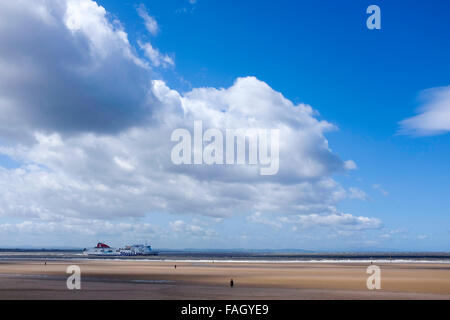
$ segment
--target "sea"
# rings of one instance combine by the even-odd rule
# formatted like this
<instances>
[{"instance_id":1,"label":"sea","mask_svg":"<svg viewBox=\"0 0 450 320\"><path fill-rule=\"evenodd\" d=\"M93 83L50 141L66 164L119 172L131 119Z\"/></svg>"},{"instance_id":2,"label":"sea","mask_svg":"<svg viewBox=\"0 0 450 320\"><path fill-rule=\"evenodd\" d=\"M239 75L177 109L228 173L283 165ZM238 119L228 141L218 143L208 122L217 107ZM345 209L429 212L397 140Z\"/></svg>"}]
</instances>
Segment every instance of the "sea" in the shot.
<instances>
[{"instance_id":1,"label":"sea","mask_svg":"<svg viewBox=\"0 0 450 320\"><path fill-rule=\"evenodd\" d=\"M83 249L0 249L0 261L15 260L41 261L48 260L127 260L178 262L209 263L219 262L224 263L435 263L450 263L450 252L322 252L268 251L260 250L256 251L236 250L172 250L166 249L155 250L154 255L144 256L89 256L85 254Z\"/></svg>"}]
</instances>

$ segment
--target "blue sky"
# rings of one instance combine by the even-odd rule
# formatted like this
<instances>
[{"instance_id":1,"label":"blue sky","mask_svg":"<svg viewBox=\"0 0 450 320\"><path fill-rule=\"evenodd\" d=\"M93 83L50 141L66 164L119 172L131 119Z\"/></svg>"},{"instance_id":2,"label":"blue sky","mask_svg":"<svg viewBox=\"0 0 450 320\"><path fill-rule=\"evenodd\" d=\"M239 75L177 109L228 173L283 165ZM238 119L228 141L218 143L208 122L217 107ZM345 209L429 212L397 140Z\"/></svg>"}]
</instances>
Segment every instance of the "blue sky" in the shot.
<instances>
[{"instance_id":1,"label":"blue sky","mask_svg":"<svg viewBox=\"0 0 450 320\"><path fill-rule=\"evenodd\" d=\"M320 221L317 226L293 223L296 212L287 216L279 212L259 213L249 207L242 211L236 208L219 215L184 212L181 205L172 210L138 207L143 213L137 216L126 212L137 209L133 206L117 213L117 217L88 214L89 203L75 210L68 196L60 196L70 203L68 213L54 212L45 203L45 197L39 194L27 210L4 210L0 217L4 230L15 230L14 225L21 225L25 233L23 240L12 241L6 236L0 238L0 245L16 242L18 246L33 243L48 245L61 237L56 230L53 236L43 237L39 226L53 224L58 229L58 221L66 219L64 227L74 231L69 220L83 217L99 224L148 224L150 235L143 234L135 237L93 230L87 237L74 233L67 244L86 246L92 241L100 240L113 242L149 240L159 247L181 247L298 248L324 250L449 250L450 230L450 169L450 130L433 130L422 135L415 126L406 128L399 122L417 115L420 107L427 109L432 99L422 98L424 90L443 87L450 93L450 3L446 1L419 2L405 1L250 1L163 0L121 2L105 0L97 3L107 11L106 17L112 23L116 19L127 34L131 49L139 59L149 59L151 65L151 78L163 80L167 86L185 97L196 88L230 88L238 77L254 76L295 104L308 104L318 112L313 118L334 124L339 129L324 133L331 152L344 160L354 160L357 170L337 170L319 178L331 178L348 193L331 204L335 213L380 220L369 227L343 228ZM0 144L14 149L0 149L0 166L6 169L3 177L9 177L14 169L32 164L52 167L49 157L42 158L43 149L33 148L32 138L21 138L25 127L35 131L60 134L65 147L71 138L86 132L106 132L118 135L135 123L141 112L130 108L111 121L118 124L110 128L99 118L88 129L75 123L71 132L64 129L68 119L56 118L51 122L39 122L40 116L16 127L0 126ZM116 64L125 66L110 77L120 77L120 88L132 88L122 95L112 97L117 100L131 96L139 102L138 79L148 76L141 70L130 69L115 56L105 65L106 75ZM376 3L381 9L381 30L367 30L365 8ZM166 54L174 61L166 67L148 58L139 43L149 43L160 52L160 59ZM158 31L151 34L137 10L144 7L145 12L157 22ZM87 176L87 172L71 167L53 167L69 176ZM80 88L86 88L93 83L103 86L103 77L96 75L91 78L82 78ZM25 157L16 148L23 144L30 150ZM443 111L450 109L448 99L439 102ZM78 141L69 150L82 149L85 144ZM31 57L44 57L48 53L30 52ZM4 197L1 203L4 208L8 208L10 198ZM64 81L63 72L57 71L54 78ZM24 228L22 223L37 224L32 228ZM317 214L313 210L300 215ZM128 76L137 84L127 82ZM22 37L18 26L17 37Z\"/></svg>"}]
</instances>

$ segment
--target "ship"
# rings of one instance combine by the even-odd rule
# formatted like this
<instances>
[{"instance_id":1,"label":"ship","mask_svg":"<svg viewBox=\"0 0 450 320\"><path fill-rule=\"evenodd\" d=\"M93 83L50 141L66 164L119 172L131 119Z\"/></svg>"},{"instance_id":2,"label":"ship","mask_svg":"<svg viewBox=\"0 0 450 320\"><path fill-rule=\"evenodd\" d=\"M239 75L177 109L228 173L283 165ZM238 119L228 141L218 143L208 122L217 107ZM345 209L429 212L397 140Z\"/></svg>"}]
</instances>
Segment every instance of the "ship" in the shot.
<instances>
[{"instance_id":1,"label":"ship","mask_svg":"<svg viewBox=\"0 0 450 320\"><path fill-rule=\"evenodd\" d=\"M151 246L142 244L128 245L122 248L113 248L106 244L105 243L99 242L96 247L89 249L85 249L83 253L89 256L140 256L157 255L159 252L152 250Z\"/></svg>"}]
</instances>

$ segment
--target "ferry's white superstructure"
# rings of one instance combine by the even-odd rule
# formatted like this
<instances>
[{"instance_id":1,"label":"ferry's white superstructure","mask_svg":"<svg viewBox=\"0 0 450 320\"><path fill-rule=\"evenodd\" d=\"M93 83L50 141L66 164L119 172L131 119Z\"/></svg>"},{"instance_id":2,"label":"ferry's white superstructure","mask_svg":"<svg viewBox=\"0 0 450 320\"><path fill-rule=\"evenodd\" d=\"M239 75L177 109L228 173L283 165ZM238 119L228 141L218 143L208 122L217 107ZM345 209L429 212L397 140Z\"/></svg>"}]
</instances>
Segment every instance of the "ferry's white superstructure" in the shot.
<instances>
[{"instance_id":1,"label":"ferry's white superstructure","mask_svg":"<svg viewBox=\"0 0 450 320\"><path fill-rule=\"evenodd\" d=\"M145 245L140 244L136 245L126 246L126 247L118 250L121 252L121 255L129 255L133 256L138 255L152 255L157 254L152 249L150 245Z\"/></svg>"},{"instance_id":2,"label":"ferry's white superstructure","mask_svg":"<svg viewBox=\"0 0 450 320\"><path fill-rule=\"evenodd\" d=\"M157 252L152 250L151 246L149 245L138 244L134 245L126 246L123 248L115 249L117 248L111 248L109 245L99 242L96 247L89 249L84 251L84 254L91 256L130 256L153 255L157 255Z\"/></svg>"}]
</instances>

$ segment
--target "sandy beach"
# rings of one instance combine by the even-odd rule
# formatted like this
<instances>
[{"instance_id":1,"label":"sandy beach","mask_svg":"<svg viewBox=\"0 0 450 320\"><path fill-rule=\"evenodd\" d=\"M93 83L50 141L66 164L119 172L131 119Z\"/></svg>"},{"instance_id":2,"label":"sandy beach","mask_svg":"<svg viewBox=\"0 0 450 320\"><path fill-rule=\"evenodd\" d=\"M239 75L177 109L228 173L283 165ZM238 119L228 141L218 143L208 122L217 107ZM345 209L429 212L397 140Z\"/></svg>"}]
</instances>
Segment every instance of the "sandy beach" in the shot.
<instances>
[{"instance_id":1,"label":"sandy beach","mask_svg":"<svg viewBox=\"0 0 450 320\"><path fill-rule=\"evenodd\" d=\"M221 262L188 262L92 260L43 261L3 260L0 264L0 299L450 299L450 264L408 263L395 263L377 264L381 269L381 290L368 290L366 286L368 264L364 263L255 263ZM66 269L69 265L78 265L81 269L81 290L68 290L66 286L67 274ZM229 282L232 277L235 286L230 289Z\"/></svg>"}]
</instances>

